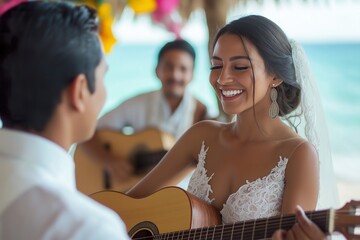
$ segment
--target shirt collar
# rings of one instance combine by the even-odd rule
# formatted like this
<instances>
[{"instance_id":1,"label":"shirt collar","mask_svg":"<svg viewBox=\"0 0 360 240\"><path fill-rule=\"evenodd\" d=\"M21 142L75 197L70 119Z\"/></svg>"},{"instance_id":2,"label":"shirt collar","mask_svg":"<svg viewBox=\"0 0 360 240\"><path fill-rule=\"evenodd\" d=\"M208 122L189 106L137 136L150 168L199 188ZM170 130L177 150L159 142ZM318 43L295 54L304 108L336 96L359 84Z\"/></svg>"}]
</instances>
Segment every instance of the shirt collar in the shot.
<instances>
[{"instance_id":1,"label":"shirt collar","mask_svg":"<svg viewBox=\"0 0 360 240\"><path fill-rule=\"evenodd\" d=\"M192 96L188 88L186 90L185 88L181 101L179 105L174 112L182 112L181 108L186 108L188 103L188 102L192 100ZM163 90L159 90L157 91L161 93L157 94L160 96L161 100L159 104L161 105L162 104L163 111L166 110L166 115L169 115L167 116L168 118L171 114L171 109L169 104L166 98L165 94Z\"/></svg>"},{"instance_id":2,"label":"shirt collar","mask_svg":"<svg viewBox=\"0 0 360 240\"><path fill-rule=\"evenodd\" d=\"M63 148L47 139L36 135L20 131L1 128L0 131L0 154L4 154L12 158L16 158L17 160L26 162L27 164L31 164L45 169L54 179L56 181L70 189L76 189L75 180L75 168L73 159Z\"/></svg>"}]
</instances>

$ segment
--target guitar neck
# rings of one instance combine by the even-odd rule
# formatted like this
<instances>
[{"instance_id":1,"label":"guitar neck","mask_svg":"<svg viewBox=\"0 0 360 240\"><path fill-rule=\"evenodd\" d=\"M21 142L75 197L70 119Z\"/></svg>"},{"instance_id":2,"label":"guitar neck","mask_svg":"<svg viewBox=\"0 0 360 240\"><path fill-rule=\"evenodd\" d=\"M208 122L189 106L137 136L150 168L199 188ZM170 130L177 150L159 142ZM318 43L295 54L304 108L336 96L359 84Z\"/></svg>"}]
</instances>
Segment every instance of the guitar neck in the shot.
<instances>
[{"instance_id":1,"label":"guitar neck","mask_svg":"<svg viewBox=\"0 0 360 240\"><path fill-rule=\"evenodd\" d=\"M214 240L237 239L265 239L270 238L275 231L279 229L289 230L296 222L296 218L295 215L285 215L287 216L274 217L258 219L234 223L235 224L226 224L194 229L174 232L157 235L152 239L210 239ZM333 210L327 210L306 212L307 217L313 221L323 232L328 233L333 231Z\"/></svg>"}]
</instances>

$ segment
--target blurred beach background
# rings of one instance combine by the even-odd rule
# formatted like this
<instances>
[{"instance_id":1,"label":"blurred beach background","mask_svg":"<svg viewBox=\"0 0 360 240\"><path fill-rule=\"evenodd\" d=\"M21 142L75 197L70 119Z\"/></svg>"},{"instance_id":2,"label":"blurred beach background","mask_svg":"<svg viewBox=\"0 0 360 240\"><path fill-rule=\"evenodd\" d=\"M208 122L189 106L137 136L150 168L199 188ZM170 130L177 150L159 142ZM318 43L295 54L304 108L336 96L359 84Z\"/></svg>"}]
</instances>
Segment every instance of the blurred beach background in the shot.
<instances>
[{"instance_id":1,"label":"blurred beach background","mask_svg":"<svg viewBox=\"0 0 360 240\"><path fill-rule=\"evenodd\" d=\"M230 11L228 15L228 21L249 14L258 14L266 16L274 21L287 33L288 37L296 39L302 44L309 58L322 99L330 140L334 168L338 185L340 203L343 204L351 199L360 199L360 49L360 1L354 0L328 0L311 2L291 0L278 2L267 0L260 4L250 0L246 5L241 4ZM106 77L105 82L108 92L108 97L102 115L124 100L137 94L159 88L160 84L155 75L157 53L162 44L175 38L173 34L152 23L149 16L135 16L131 9L126 7L121 17L113 27L113 31L117 39L117 43L107 57L110 69ZM209 69L209 62L207 50L208 35L205 14L200 10L193 13L189 21L182 31L180 35L194 45L197 55L194 78L190 86L190 90L207 105L212 113L216 114L218 110L216 100L208 81Z\"/></svg>"},{"instance_id":2,"label":"blurred beach background","mask_svg":"<svg viewBox=\"0 0 360 240\"><path fill-rule=\"evenodd\" d=\"M279 25L289 37L299 41L303 46L311 64L322 100L330 141L332 157L339 195L340 206L352 199L360 200L360 52L360 0L323 0L311 1L291 0L283 1L265 0L261 4L256 1L250 1L246 4L241 4L231 9L226 20L230 21L243 15L258 14L268 17ZM120 19L114 24L112 29L117 41L112 50L107 56L109 71L105 79L108 97L101 115L107 112L126 99L140 93L160 88L160 84L155 75L155 70L158 50L165 42L175 39L174 34L157 25L153 24L149 15L135 15L131 8L125 7ZM191 15L189 21L181 31L181 37L190 42L195 48L197 55L195 66L194 79L190 85L190 91L206 104L212 114L218 114L218 109L216 99L208 80L209 73L208 38L205 15L201 9Z\"/></svg>"}]
</instances>

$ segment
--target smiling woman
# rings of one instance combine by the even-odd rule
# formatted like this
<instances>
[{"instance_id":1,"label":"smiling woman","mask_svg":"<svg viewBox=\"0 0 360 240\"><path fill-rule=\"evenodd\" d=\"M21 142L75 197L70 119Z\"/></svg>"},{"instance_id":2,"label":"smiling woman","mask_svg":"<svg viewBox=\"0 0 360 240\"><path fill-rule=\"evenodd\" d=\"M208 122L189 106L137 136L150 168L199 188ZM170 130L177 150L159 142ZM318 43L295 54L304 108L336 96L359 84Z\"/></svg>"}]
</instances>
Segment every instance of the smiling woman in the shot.
<instances>
[{"instance_id":1,"label":"smiling woman","mask_svg":"<svg viewBox=\"0 0 360 240\"><path fill-rule=\"evenodd\" d=\"M301 111L295 112L301 106L303 99L301 95L303 81L312 79L297 75L297 70L306 59L299 63L296 54L297 44L289 41L284 32L272 21L264 17L256 15L249 15L233 21L223 27L216 35L211 58L210 82L225 112L237 115L233 122L203 121L192 126L176 143L160 162L144 179L127 193L133 197L144 197L162 188L173 184L175 179L190 163L197 161L197 166L190 180L188 191L216 208L221 213L223 224L283 214L293 213L297 204L308 210L315 209L317 203L319 187L319 167L317 147L313 141L302 137L295 132L298 125L287 126L280 117L287 118L294 112L296 116L303 115ZM269 109L278 104L279 111L276 116L269 116ZM311 123L311 119L305 118L304 124ZM278 92L278 97L271 96L274 91Z\"/></svg>"}]
</instances>

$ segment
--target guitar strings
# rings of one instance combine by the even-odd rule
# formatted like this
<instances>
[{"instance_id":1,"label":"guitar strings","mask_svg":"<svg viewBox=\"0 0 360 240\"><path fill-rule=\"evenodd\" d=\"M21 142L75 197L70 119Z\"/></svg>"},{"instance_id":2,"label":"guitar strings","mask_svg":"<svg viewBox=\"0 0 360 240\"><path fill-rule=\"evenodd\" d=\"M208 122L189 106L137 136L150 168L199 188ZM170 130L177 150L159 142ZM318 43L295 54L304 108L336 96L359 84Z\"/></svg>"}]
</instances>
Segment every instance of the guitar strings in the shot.
<instances>
[{"instance_id":1,"label":"guitar strings","mask_svg":"<svg viewBox=\"0 0 360 240\"><path fill-rule=\"evenodd\" d=\"M166 240L166 235L170 236L172 233L172 237L176 236L184 238L195 237L193 238L199 239L198 236L202 238L203 237L205 237L205 240L210 234L213 238L214 238L218 239L219 235L223 237L232 236L246 236L244 237L255 235L259 236L259 238L265 238L264 234L260 233L259 235L258 231L255 231L255 232L251 229L239 230L234 231L230 230L229 231L225 229L231 227L228 225L225 226L221 225L217 225L219 226L212 227L208 227L196 229L180 231L176 232L158 235L154 236L154 238L160 237L164 236ZM268 232L272 232L271 233L279 228L279 227L278 223L274 228L270 226L269 227ZM216 232L218 227L219 229L220 227L224 228L222 232ZM291 221L291 227L295 222L296 221ZM207 233L203 233L203 230L206 228ZM199 234L195 231L200 230ZM146 239L144 238L135 238L138 239ZM257 228L262 225L259 225Z\"/></svg>"},{"instance_id":2,"label":"guitar strings","mask_svg":"<svg viewBox=\"0 0 360 240\"><path fill-rule=\"evenodd\" d=\"M228 235L229 233L236 234L239 232L243 234L244 235L248 235L249 231L253 232L253 227L253 223L248 222L248 225L244 224L244 222L239 222L241 223L237 223L229 225L220 225L207 227L181 231L173 232L173 237L176 233L179 237L181 233L183 238L184 237L188 237L192 235L197 236L197 234L201 234L204 229L206 228L208 234L210 230L211 235L215 237L222 234L224 235ZM271 230L274 220L269 219L271 220L268 220L268 228L270 228ZM263 226L265 226L265 224L259 224L256 228L260 228ZM233 229L232 228L233 225L238 225L237 228ZM276 224L276 230L280 224ZM241 229L244 227L239 225L245 225L245 229ZM221 229L222 227L222 232L216 232ZM292 220L291 222L292 224L296 221ZM200 229L200 233L196 233L196 231L199 231ZM157 236L163 236L165 235L161 234ZM230 226L231 230L226 228L229 228ZM239 230L238 227L242 227ZM170 233L165 233L168 234L172 234ZM135 238L138 239L142 239L140 238ZM248 228L252 227L251 229Z\"/></svg>"},{"instance_id":3,"label":"guitar strings","mask_svg":"<svg viewBox=\"0 0 360 240\"><path fill-rule=\"evenodd\" d=\"M152 236L155 240L158 237L160 237L172 234L173 238L177 234L178 237L183 237L187 238L191 236L196 237L198 236L202 238L202 234L206 238L210 230L210 235L217 238L221 236L225 237L230 235L239 235L248 236L249 234L254 235L262 235L262 239L265 235L259 234L259 230L263 230L260 228L266 227L266 232L272 233L276 230L280 228L280 222L282 227L289 225L289 227L296 223L296 219L294 215L289 216L277 217L264 218L250 221L239 222L232 224L225 224L193 229L160 234ZM319 212L307 212L307 216L312 214L311 219L314 221L328 221L323 217L328 215L329 211L328 210L324 210ZM336 213L354 213L354 210L336 210ZM143 239L147 239L150 237L142 237L138 238L133 238L139 240ZM202 232L206 229L206 233ZM255 225L255 231L253 230ZM222 231L219 230L222 229Z\"/></svg>"},{"instance_id":4,"label":"guitar strings","mask_svg":"<svg viewBox=\"0 0 360 240\"><path fill-rule=\"evenodd\" d=\"M241 235L245 236L260 235L262 239L263 238L265 234L266 236L271 233L271 234L276 230L280 228L279 221L274 224L274 223L267 224L259 221L260 224L257 225L252 223L248 223L247 227L245 223L245 227L241 226L241 228L234 228L227 225L222 227L225 229L222 232L223 236L234 235ZM291 227L296 221L295 217L294 219L289 219L281 222L281 227L284 228ZM216 236L221 235L219 232L214 235ZM254 223L256 223L255 220ZM321 219L323 218L318 218Z\"/></svg>"},{"instance_id":5,"label":"guitar strings","mask_svg":"<svg viewBox=\"0 0 360 240\"><path fill-rule=\"evenodd\" d=\"M240 223L241 224L226 225L219 225L215 227L211 227L206 229L206 233L203 233L204 228L201 228L201 231L197 232L199 229L195 230L191 230L182 234L182 237L188 238L193 235L193 237L202 236L206 238L206 234L209 235L209 234L217 239L220 236L224 237L231 236L249 236L256 235L260 238L264 238L264 235L267 236L272 233L279 228L279 224L277 222L275 225L271 223L267 225L266 232L263 227L266 227L266 224L255 225L255 229L253 223L248 223L248 227L245 223L245 227L239 226L244 224ZM283 222L282 226L288 224L290 228L295 222L295 218L290 221ZM177 233L173 233L173 236L176 236ZM233 228L233 225L238 225L238 226ZM182 233L178 233L177 235L178 237Z\"/></svg>"}]
</instances>

